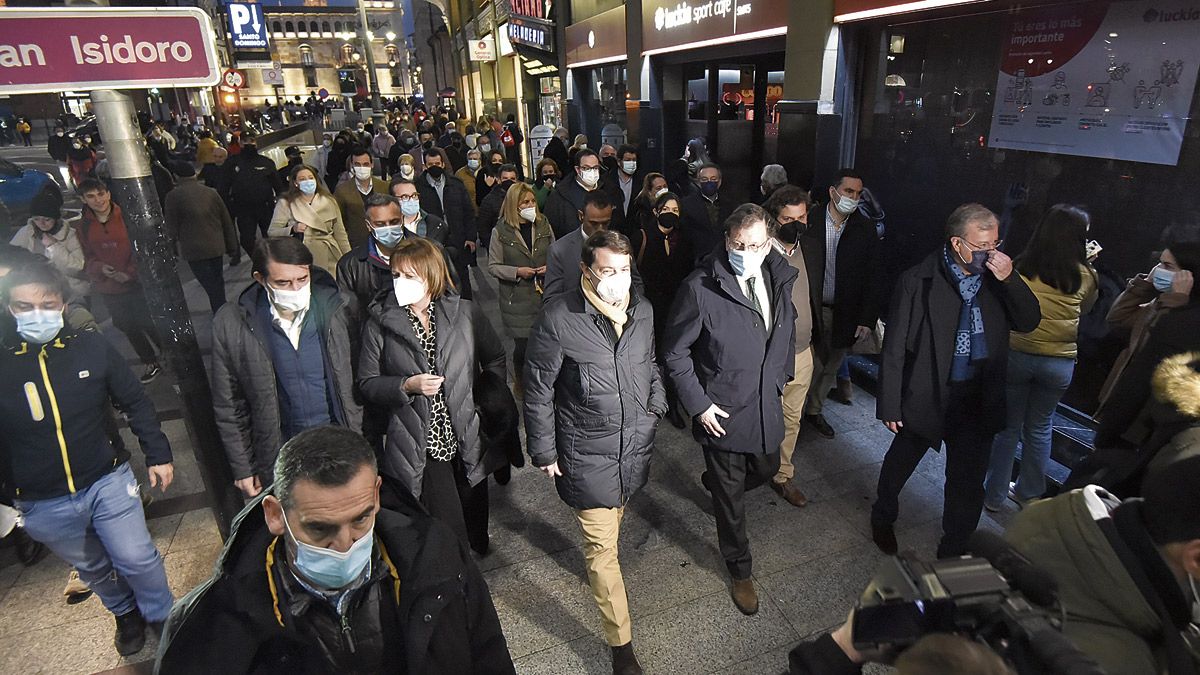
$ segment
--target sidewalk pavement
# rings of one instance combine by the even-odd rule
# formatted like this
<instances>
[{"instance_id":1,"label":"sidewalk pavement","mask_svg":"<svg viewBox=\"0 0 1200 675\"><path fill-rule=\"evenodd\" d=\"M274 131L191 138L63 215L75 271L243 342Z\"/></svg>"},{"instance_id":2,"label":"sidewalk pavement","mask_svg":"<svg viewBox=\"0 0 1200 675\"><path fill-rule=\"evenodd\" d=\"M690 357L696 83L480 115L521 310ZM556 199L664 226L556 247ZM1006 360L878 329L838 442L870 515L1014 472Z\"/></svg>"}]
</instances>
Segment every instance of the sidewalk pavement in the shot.
<instances>
[{"instance_id":1,"label":"sidewalk pavement","mask_svg":"<svg viewBox=\"0 0 1200 675\"><path fill-rule=\"evenodd\" d=\"M874 400L857 389L853 406L826 405L825 414L839 435L831 441L803 429L794 458L798 486L811 500L805 509L791 507L766 486L747 494L748 525L762 610L752 618L741 615L729 599L729 580L718 551L710 502L699 481L704 459L689 434L665 423L659 428L649 485L630 502L622 528L621 555L633 621L634 644L644 668L651 673L779 673L787 670L786 654L796 643L839 625L883 558L871 542L868 515L879 467L892 435L874 417ZM491 485L491 554L477 561L488 583L519 674L611 673L610 656L587 582L577 525L570 509L559 500L550 480L527 464L507 486ZM112 648L113 620L96 598L68 607L60 594L69 569L52 556L30 569L23 568L9 548L0 549L0 672L72 674L105 671L153 659L155 640L131 660L120 659ZM178 396L166 373L148 387L176 454L176 484L148 508L150 532L163 555L171 588L178 597L208 577L221 546L185 432ZM897 532L901 547L931 559L940 535L943 455L929 452L903 493ZM200 344L207 358L211 325L206 298L194 280L184 284ZM493 282L481 269L472 269L477 298L496 326L500 326ZM249 281L249 262L227 272L228 298L233 301ZM1008 504L1004 513L983 515L981 527L999 531L1014 511ZM105 331L137 367L131 347L107 324ZM145 483L145 471L135 450L133 465ZM124 429L128 447L137 448L134 438Z\"/></svg>"}]
</instances>

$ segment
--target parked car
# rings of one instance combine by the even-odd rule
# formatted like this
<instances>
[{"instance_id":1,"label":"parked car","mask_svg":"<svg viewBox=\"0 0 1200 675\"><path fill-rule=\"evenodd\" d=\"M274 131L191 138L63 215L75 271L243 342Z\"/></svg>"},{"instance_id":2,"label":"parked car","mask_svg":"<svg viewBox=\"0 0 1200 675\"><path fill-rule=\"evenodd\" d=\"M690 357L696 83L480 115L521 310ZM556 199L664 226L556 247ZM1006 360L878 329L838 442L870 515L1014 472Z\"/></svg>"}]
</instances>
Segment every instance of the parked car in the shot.
<instances>
[{"instance_id":1,"label":"parked car","mask_svg":"<svg viewBox=\"0 0 1200 675\"><path fill-rule=\"evenodd\" d=\"M24 168L0 156L0 224L12 229L25 225L33 198L43 190L51 190L61 195L61 190L49 173L35 169Z\"/></svg>"}]
</instances>

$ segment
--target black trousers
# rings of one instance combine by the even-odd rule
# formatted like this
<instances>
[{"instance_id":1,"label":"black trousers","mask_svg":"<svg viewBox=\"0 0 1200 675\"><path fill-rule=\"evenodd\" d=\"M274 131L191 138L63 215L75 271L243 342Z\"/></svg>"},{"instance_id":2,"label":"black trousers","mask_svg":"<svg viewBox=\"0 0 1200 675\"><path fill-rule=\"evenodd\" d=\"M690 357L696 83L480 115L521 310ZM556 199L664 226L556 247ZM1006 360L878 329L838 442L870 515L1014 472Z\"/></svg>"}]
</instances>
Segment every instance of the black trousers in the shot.
<instances>
[{"instance_id":1,"label":"black trousers","mask_svg":"<svg viewBox=\"0 0 1200 675\"><path fill-rule=\"evenodd\" d=\"M514 381L522 381L523 375L523 371L526 359L526 351L528 343L528 338L514 338L513 365L514 363Z\"/></svg>"},{"instance_id":2,"label":"black trousers","mask_svg":"<svg viewBox=\"0 0 1200 675\"><path fill-rule=\"evenodd\" d=\"M487 480L472 488L467 482L461 460L456 456L451 461L438 461L427 457L422 480L422 492L420 500L432 516L441 520L450 527L461 540L480 553L487 552L488 537L487 532L489 512Z\"/></svg>"},{"instance_id":3,"label":"black trousers","mask_svg":"<svg viewBox=\"0 0 1200 675\"><path fill-rule=\"evenodd\" d=\"M114 324L127 338L143 364L157 363L158 359L156 352L159 341L156 330L151 319L143 290L136 286L133 290L119 294L106 294L102 296Z\"/></svg>"},{"instance_id":4,"label":"black trousers","mask_svg":"<svg viewBox=\"0 0 1200 675\"><path fill-rule=\"evenodd\" d=\"M221 306L226 302L225 291L225 285L223 273L223 257L218 257L192 261L188 261L189 267L197 280L208 296L211 309L214 315Z\"/></svg>"},{"instance_id":5,"label":"black trousers","mask_svg":"<svg viewBox=\"0 0 1200 675\"><path fill-rule=\"evenodd\" d=\"M470 264L475 260L476 253L471 252L464 247L455 257L454 261L459 280L459 286L460 296L464 299L469 300L473 298L473 294L471 284Z\"/></svg>"},{"instance_id":6,"label":"black trousers","mask_svg":"<svg viewBox=\"0 0 1200 675\"><path fill-rule=\"evenodd\" d=\"M992 442L995 434L980 431L978 421L983 404L981 384L977 381L951 384L948 392L950 404L944 416L944 439L946 458L943 514L942 521L943 536L937 550L938 557L954 557L966 553L967 541L978 525L984 499L984 482L989 464ZM877 489L877 499L872 508L872 525L893 525L899 514L898 498L904 486L931 445L930 441L903 429L895 436L882 464Z\"/></svg>"},{"instance_id":7,"label":"black trousers","mask_svg":"<svg viewBox=\"0 0 1200 675\"><path fill-rule=\"evenodd\" d=\"M265 238L274 209L273 204L266 204L258 207L236 212L235 217L239 235L239 243L247 255L252 255L256 240L260 233Z\"/></svg>"},{"instance_id":8,"label":"black trousers","mask_svg":"<svg viewBox=\"0 0 1200 675\"><path fill-rule=\"evenodd\" d=\"M730 452L704 447L704 454L710 490L717 527L719 548L732 578L736 580L748 579L752 572L752 562L745 522L744 493L766 483L777 473L780 463L780 452L749 454Z\"/></svg>"}]
</instances>

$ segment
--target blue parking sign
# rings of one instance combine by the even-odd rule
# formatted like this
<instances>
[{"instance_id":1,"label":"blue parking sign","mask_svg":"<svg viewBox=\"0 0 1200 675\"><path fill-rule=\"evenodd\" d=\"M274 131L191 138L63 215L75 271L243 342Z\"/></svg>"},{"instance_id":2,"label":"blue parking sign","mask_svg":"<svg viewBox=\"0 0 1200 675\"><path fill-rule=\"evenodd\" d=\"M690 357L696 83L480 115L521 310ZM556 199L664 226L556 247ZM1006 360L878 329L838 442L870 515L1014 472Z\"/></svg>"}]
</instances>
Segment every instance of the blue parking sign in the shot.
<instances>
[{"instance_id":1,"label":"blue parking sign","mask_svg":"<svg viewBox=\"0 0 1200 675\"><path fill-rule=\"evenodd\" d=\"M230 35L235 49L245 49L264 50L269 48L268 39L268 29L261 5L246 3L227 3Z\"/></svg>"}]
</instances>

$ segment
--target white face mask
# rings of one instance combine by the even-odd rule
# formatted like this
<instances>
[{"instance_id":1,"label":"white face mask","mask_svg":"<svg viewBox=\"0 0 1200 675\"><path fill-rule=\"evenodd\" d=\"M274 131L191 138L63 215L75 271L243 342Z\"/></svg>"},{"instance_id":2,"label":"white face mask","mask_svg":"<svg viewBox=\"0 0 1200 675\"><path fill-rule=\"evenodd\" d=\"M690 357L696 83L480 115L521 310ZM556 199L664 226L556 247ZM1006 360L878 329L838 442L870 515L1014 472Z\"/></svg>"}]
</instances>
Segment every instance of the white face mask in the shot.
<instances>
[{"instance_id":1,"label":"white face mask","mask_svg":"<svg viewBox=\"0 0 1200 675\"><path fill-rule=\"evenodd\" d=\"M393 280L393 289L399 306L404 307L411 305L423 299L426 294L426 287L424 281L402 277L395 277Z\"/></svg>"},{"instance_id":2,"label":"white face mask","mask_svg":"<svg viewBox=\"0 0 1200 675\"><path fill-rule=\"evenodd\" d=\"M400 168L400 173L401 177L411 180L415 173L414 167L407 165L402 165Z\"/></svg>"},{"instance_id":3,"label":"white face mask","mask_svg":"<svg viewBox=\"0 0 1200 675\"><path fill-rule=\"evenodd\" d=\"M522 220L531 223L535 221L537 214L536 207L527 207L519 209L519 214Z\"/></svg>"},{"instance_id":4,"label":"white face mask","mask_svg":"<svg viewBox=\"0 0 1200 675\"><path fill-rule=\"evenodd\" d=\"M278 289L266 284L269 299L278 310L293 312L303 311L309 309L311 297L311 284L307 283L301 288L296 290Z\"/></svg>"},{"instance_id":5,"label":"white face mask","mask_svg":"<svg viewBox=\"0 0 1200 675\"><path fill-rule=\"evenodd\" d=\"M597 186L599 179L599 169L593 168L582 170L579 175L581 184L589 189L593 189Z\"/></svg>"},{"instance_id":6,"label":"white face mask","mask_svg":"<svg viewBox=\"0 0 1200 675\"><path fill-rule=\"evenodd\" d=\"M660 189L656 192L654 194L655 199L656 199L667 193L669 190L665 187Z\"/></svg>"},{"instance_id":7,"label":"white face mask","mask_svg":"<svg viewBox=\"0 0 1200 675\"><path fill-rule=\"evenodd\" d=\"M631 272L620 272L609 277L601 278L593 270L592 274L596 279L595 288L598 296L608 304L617 304L625 301L628 297L631 284Z\"/></svg>"},{"instance_id":8,"label":"white face mask","mask_svg":"<svg viewBox=\"0 0 1200 675\"><path fill-rule=\"evenodd\" d=\"M637 161L624 161L622 164L622 171L628 175L631 175L635 173L637 169Z\"/></svg>"},{"instance_id":9,"label":"white face mask","mask_svg":"<svg viewBox=\"0 0 1200 675\"><path fill-rule=\"evenodd\" d=\"M859 200L853 199L845 196L838 193L836 202L835 203L835 209L843 215L848 215L852 213L858 208Z\"/></svg>"},{"instance_id":10,"label":"white face mask","mask_svg":"<svg viewBox=\"0 0 1200 675\"><path fill-rule=\"evenodd\" d=\"M368 180L372 174L372 167L356 166L352 168L355 178L361 181Z\"/></svg>"},{"instance_id":11,"label":"white face mask","mask_svg":"<svg viewBox=\"0 0 1200 675\"><path fill-rule=\"evenodd\" d=\"M480 160L476 159L468 159L467 164L468 168L472 171L477 171L480 165Z\"/></svg>"}]
</instances>

